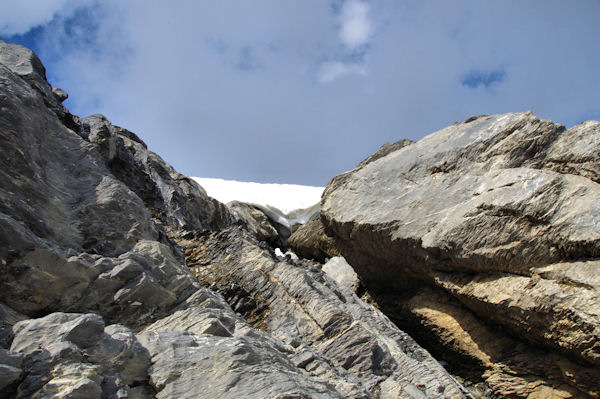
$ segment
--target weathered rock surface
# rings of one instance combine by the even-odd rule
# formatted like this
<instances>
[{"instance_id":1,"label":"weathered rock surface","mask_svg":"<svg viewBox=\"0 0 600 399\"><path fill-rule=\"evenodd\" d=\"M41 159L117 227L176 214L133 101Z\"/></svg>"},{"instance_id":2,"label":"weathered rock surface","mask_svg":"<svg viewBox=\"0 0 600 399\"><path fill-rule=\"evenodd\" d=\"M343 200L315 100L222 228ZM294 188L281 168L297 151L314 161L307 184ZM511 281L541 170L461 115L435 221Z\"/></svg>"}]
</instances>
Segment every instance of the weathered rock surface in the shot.
<instances>
[{"instance_id":1,"label":"weathered rock surface","mask_svg":"<svg viewBox=\"0 0 600 399\"><path fill-rule=\"evenodd\" d=\"M349 382L337 377L341 390L334 386L335 379L315 378L297 365L297 357L314 359L317 355L306 351L295 353L294 349L264 332L253 329L239 316L234 313L221 296L201 288L171 315L154 323L136 335L122 325L105 326L101 316L94 314L54 313L42 318L19 322L14 326L15 337L10 351L0 350L0 381L3 387L18 383L12 389L16 398L40 397L91 398L129 397L138 398L215 398L313 397L324 398L368 397L367 393L361 393Z\"/></svg>"},{"instance_id":2,"label":"weathered rock surface","mask_svg":"<svg viewBox=\"0 0 600 399\"><path fill-rule=\"evenodd\" d=\"M0 348L0 392L9 392L15 390L14 385L16 385L20 379L23 370L21 368L22 366L23 356L20 354L11 353L8 349ZM4 397L6 396L0 393L0 397Z\"/></svg>"},{"instance_id":3,"label":"weathered rock surface","mask_svg":"<svg viewBox=\"0 0 600 399\"><path fill-rule=\"evenodd\" d=\"M260 208L251 204L237 201L231 201L227 205L234 215L235 218L244 224L251 233L260 241L264 241L275 247L281 246L282 244L279 238L279 234L276 228L274 227L269 218Z\"/></svg>"},{"instance_id":4,"label":"weathered rock surface","mask_svg":"<svg viewBox=\"0 0 600 399\"><path fill-rule=\"evenodd\" d=\"M139 344L134 334L124 326L118 325L105 326L104 322L98 314L53 313L42 318L26 320L18 323L13 327L15 335L10 351L23 357L22 366L24 377L17 387L15 397L20 398L40 397L73 398L129 397L152 398L154 393L147 383L147 370L151 364L148 351Z\"/></svg>"},{"instance_id":5,"label":"weathered rock surface","mask_svg":"<svg viewBox=\"0 0 600 399\"><path fill-rule=\"evenodd\" d=\"M166 237L165 226L182 226L205 230L227 223L229 216L225 207L208 198L197 184L175 172L131 133L111 125L103 117L95 116L85 119L76 135L48 106L46 96L52 92L37 58L22 47L2 44L0 48L3 59L13 60L13 51L18 60L9 64L17 73L0 63L0 147L2 154L0 173L0 254L3 277L0 283L0 299L16 311L31 317L57 311L76 312L97 311L112 322L116 321L133 326L151 322L191 294L198 286L183 263L183 256Z\"/></svg>"},{"instance_id":6,"label":"weathered rock surface","mask_svg":"<svg viewBox=\"0 0 600 399\"><path fill-rule=\"evenodd\" d=\"M323 194L321 217L325 230L342 254L356 270L368 289L406 294L406 307L428 330L438 331L438 340L449 345L456 339L466 346L472 337L468 331L448 340L444 335L452 323L441 309L438 317L430 317L414 308L414 292L424 286L438 287L452 296L462 312L501 326L530 344L504 346L514 347L513 356L533 359L522 347L538 345L565 356L551 362L563 364L570 357L589 375L596 376L600 361L600 297L598 289L600 246L600 189L599 180L600 122L585 122L568 130L549 121L540 120L529 112L472 118L448 127L404 148L400 148L333 179ZM570 378L580 372L563 372L562 377L552 380L555 367L511 371L521 378L544 381L545 389L558 389L559 384L568 383L584 394L597 395L600 385L595 378ZM487 381L498 394L524 397L533 392L528 388L510 390L504 382L495 381L491 371L506 359L491 350L483 356L492 360L487 365Z\"/></svg>"},{"instance_id":7,"label":"weathered rock surface","mask_svg":"<svg viewBox=\"0 0 600 399\"><path fill-rule=\"evenodd\" d=\"M65 126L74 129L78 127L78 118L70 113L61 103L69 96L62 89L56 88L52 88L46 79L46 71L40 59L31 51L23 46L8 44L0 40L0 64L4 65L14 73L21 77L31 88L41 94L43 101L47 108L57 116Z\"/></svg>"},{"instance_id":8,"label":"weathered rock surface","mask_svg":"<svg viewBox=\"0 0 600 399\"><path fill-rule=\"evenodd\" d=\"M135 134L123 128L112 125L103 115L93 115L83 119L81 134L93 144L104 158L106 165L117 179L121 181L143 201L151 214L168 226L202 231L221 228L229 225L232 219L226 206L207 196L206 192L190 178L177 172L156 154L147 150L146 144Z\"/></svg>"},{"instance_id":9,"label":"weathered rock surface","mask_svg":"<svg viewBox=\"0 0 600 399\"><path fill-rule=\"evenodd\" d=\"M323 263L327 258L340 255L340 251L337 249L335 240L327 235L324 227L320 219L320 213L301 226L292 234L288 240L288 244L293 251L303 258L312 259Z\"/></svg>"},{"instance_id":10,"label":"weathered rock surface","mask_svg":"<svg viewBox=\"0 0 600 399\"><path fill-rule=\"evenodd\" d=\"M308 263L275 259L267 242L260 243L242 226L237 226L229 209L211 198L195 182L179 174L150 150L136 134L112 124L100 114L79 120L61 105L67 94L49 85L39 58L25 48L0 42L0 253L0 398L121 398L250 397L309 398L464 397L463 388L423 349L379 312ZM222 292L229 302L218 294L202 288L190 270L203 282ZM279 239L287 232L277 230Z\"/></svg>"},{"instance_id":11,"label":"weathered rock surface","mask_svg":"<svg viewBox=\"0 0 600 399\"><path fill-rule=\"evenodd\" d=\"M340 286L319 269L302 262L295 263L279 261L269 250L260 247L254 237L241 229L232 229L208 236L199 237L195 245L204 249L203 257L211 260L201 267L197 275L200 280L222 292L234 309L242 314L254 325L264 329L295 348L309 348L338 368L342 368L374 397L462 397L467 395L461 386L449 376L439 363L420 347L406 334L397 329L381 312L361 300L349 289ZM335 374L323 368L312 354L299 364L316 376L328 375L331 380Z\"/></svg>"},{"instance_id":12,"label":"weathered rock surface","mask_svg":"<svg viewBox=\"0 0 600 399\"><path fill-rule=\"evenodd\" d=\"M385 143L381 146L379 150L362 161L356 168L361 168L372 162L385 156L391 153L407 146L415 142L411 140L407 139L402 139L394 143Z\"/></svg>"},{"instance_id":13,"label":"weathered rock surface","mask_svg":"<svg viewBox=\"0 0 600 399\"><path fill-rule=\"evenodd\" d=\"M294 349L264 332L252 328L238 315L234 313L226 302L218 295L207 290L201 290L188 299L187 305L170 316L147 327L138 337L152 357L152 367L149 371L151 385L156 389L158 398L212 398L216 397L247 398L321 397L326 398L367 397L351 387L339 390L333 384L337 379L315 378L296 365ZM349 384L337 377L339 388Z\"/></svg>"},{"instance_id":14,"label":"weathered rock surface","mask_svg":"<svg viewBox=\"0 0 600 399\"><path fill-rule=\"evenodd\" d=\"M354 270L343 257L333 257L323 265L322 270L341 287L346 289L353 293L357 293L360 284L358 276Z\"/></svg>"}]
</instances>

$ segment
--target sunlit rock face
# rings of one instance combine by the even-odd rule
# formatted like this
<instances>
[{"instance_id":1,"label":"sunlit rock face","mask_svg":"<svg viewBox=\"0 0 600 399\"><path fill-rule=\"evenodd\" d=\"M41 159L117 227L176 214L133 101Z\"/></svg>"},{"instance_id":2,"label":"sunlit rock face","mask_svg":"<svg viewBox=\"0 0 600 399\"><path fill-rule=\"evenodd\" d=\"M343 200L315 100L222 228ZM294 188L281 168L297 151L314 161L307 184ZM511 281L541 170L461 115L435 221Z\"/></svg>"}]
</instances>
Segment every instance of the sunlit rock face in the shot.
<instances>
[{"instance_id":1,"label":"sunlit rock face","mask_svg":"<svg viewBox=\"0 0 600 399\"><path fill-rule=\"evenodd\" d=\"M451 358L472 361L498 394L526 397L532 390L543 396L555 391L558 396L597 395L599 391L600 343L600 228L600 122L589 121L568 129L527 112L475 117L434 133L413 144L399 148L334 178L324 191L320 219L329 244L345 257L390 315ZM550 351L551 355L541 356L540 350ZM514 355L506 354L511 347Z\"/></svg>"},{"instance_id":2,"label":"sunlit rock face","mask_svg":"<svg viewBox=\"0 0 600 399\"><path fill-rule=\"evenodd\" d=\"M67 94L49 85L41 61L26 48L0 42L0 319L0 397L23 398L216 398L362 398L467 397L467 393L430 354L374 307L360 300L347 284L339 285L316 265L290 256L278 258L267 239L276 233L266 225L281 214L261 208L260 214L248 209L246 220L208 195L195 181L178 173L153 152L134 133L113 125L101 114L79 119L61 105ZM311 217L301 213L285 214L286 220Z\"/></svg>"}]
</instances>

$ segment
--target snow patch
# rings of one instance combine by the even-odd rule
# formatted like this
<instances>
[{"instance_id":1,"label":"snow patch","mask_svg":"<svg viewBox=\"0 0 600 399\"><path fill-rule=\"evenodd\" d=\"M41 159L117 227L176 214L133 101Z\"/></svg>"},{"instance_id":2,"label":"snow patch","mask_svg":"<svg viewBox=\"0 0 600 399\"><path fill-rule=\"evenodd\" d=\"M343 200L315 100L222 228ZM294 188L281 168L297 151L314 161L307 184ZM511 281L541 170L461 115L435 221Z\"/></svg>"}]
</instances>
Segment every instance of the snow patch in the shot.
<instances>
[{"instance_id":1,"label":"snow patch","mask_svg":"<svg viewBox=\"0 0 600 399\"><path fill-rule=\"evenodd\" d=\"M290 184L282 184L243 182L213 178L190 177L203 187L208 195L225 204L234 200L249 203L260 205L267 208L275 208L280 211L283 215L287 215L295 211L310 208L319 203L324 187L307 186ZM298 219L304 219L302 214ZM305 222L306 220L298 220L298 222Z\"/></svg>"}]
</instances>

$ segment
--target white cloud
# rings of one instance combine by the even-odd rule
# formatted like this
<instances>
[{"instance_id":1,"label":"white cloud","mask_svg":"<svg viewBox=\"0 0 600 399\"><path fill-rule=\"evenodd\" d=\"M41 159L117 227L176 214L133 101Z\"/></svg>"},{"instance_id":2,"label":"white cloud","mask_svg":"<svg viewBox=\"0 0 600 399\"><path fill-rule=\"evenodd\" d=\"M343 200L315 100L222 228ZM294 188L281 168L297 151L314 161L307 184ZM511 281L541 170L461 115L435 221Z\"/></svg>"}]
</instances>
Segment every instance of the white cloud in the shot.
<instances>
[{"instance_id":1,"label":"white cloud","mask_svg":"<svg viewBox=\"0 0 600 399\"><path fill-rule=\"evenodd\" d=\"M354 74L362 75L366 75L366 70L364 66L359 64L346 63L338 61L334 61L330 62L326 62L322 64L318 72L318 78L321 83L328 83L349 75Z\"/></svg>"},{"instance_id":2,"label":"white cloud","mask_svg":"<svg viewBox=\"0 0 600 399\"><path fill-rule=\"evenodd\" d=\"M69 0L53 22L39 32L38 53L46 65L51 83L66 90L71 95L65 104L76 114L104 113L113 122L133 130L181 173L250 181L291 182L323 186L334 175L351 168L382 145L405 137L414 139L474 114L495 113L532 109L538 116L569 125L584 119L600 119L600 53L592 51L600 34L599 1L581 0L576 7L553 1L540 8L538 2L481 2L476 0L419 2L336 0L339 9L322 0L287 2L272 0L217 2L151 2L140 0L89 1L89 11L74 14L70 7L84 0ZM473 89L460 82L473 69L486 71L505 70L505 79L494 86L494 91ZM237 66L244 48L251 48L259 68L240 71ZM0 21L18 21L25 7L9 7L1 0Z\"/></svg>"},{"instance_id":3,"label":"white cloud","mask_svg":"<svg viewBox=\"0 0 600 399\"><path fill-rule=\"evenodd\" d=\"M337 54L336 61L326 61L321 64L317 71L317 75L319 83L329 83L349 75L360 75L365 76L367 70L365 61L366 49L364 46L368 44L371 37L372 29L372 23L368 16L370 8L368 4L361 0L346 0L343 4L338 16L339 27L338 38L343 46L343 50L341 54Z\"/></svg>"},{"instance_id":4,"label":"white cloud","mask_svg":"<svg viewBox=\"0 0 600 399\"><path fill-rule=\"evenodd\" d=\"M351 49L367 44L370 38L372 28L371 26L371 22L368 16L369 10L369 5L361 0L347 0L343 5L339 18L340 26L339 36L342 43Z\"/></svg>"},{"instance_id":5,"label":"white cloud","mask_svg":"<svg viewBox=\"0 0 600 399\"><path fill-rule=\"evenodd\" d=\"M54 16L58 12L63 9L70 0L2 0L0 3L0 34L7 35L24 34L32 28L48 23Z\"/></svg>"}]
</instances>

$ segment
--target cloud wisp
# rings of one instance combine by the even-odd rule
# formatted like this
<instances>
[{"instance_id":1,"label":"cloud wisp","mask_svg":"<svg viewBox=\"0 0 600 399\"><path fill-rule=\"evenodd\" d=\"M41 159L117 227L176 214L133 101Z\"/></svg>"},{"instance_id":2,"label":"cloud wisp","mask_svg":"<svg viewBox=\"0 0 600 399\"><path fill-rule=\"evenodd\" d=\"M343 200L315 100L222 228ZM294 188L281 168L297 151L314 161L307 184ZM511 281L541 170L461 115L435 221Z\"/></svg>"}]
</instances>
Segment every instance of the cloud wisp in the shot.
<instances>
[{"instance_id":1,"label":"cloud wisp","mask_svg":"<svg viewBox=\"0 0 600 399\"><path fill-rule=\"evenodd\" d=\"M369 12L370 8L369 4L362 0L345 0L339 9L333 12L337 13L338 31L338 38L341 48L336 57L322 61L317 71L318 81L321 83L330 83L347 76L355 75L364 77L367 73L366 56L369 48L369 44L373 30L373 24L369 16Z\"/></svg>"},{"instance_id":2,"label":"cloud wisp","mask_svg":"<svg viewBox=\"0 0 600 399\"><path fill-rule=\"evenodd\" d=\"M339 17L340 28L339 35L341 43L350 49L353 50L368 43L372 32L371 22L369 18L369 5L365 2L361 0L346 0L343 5Z\"/></svg>"}]
</instances>

